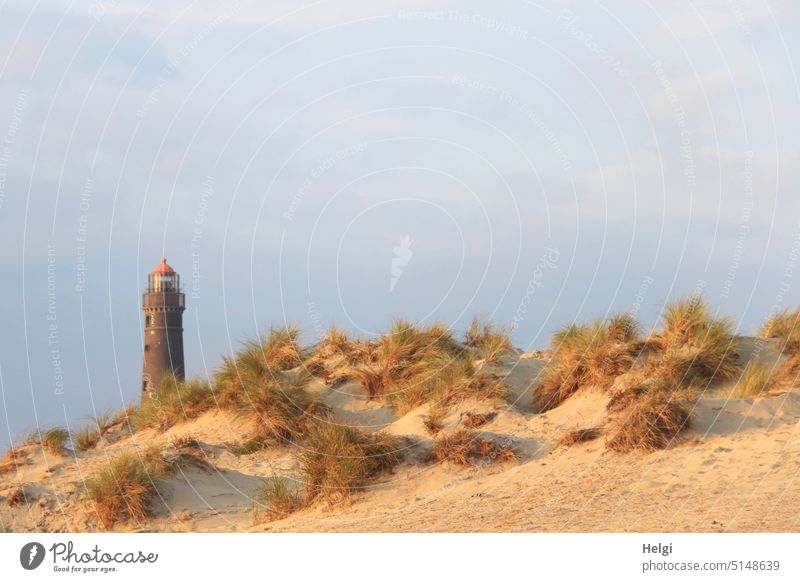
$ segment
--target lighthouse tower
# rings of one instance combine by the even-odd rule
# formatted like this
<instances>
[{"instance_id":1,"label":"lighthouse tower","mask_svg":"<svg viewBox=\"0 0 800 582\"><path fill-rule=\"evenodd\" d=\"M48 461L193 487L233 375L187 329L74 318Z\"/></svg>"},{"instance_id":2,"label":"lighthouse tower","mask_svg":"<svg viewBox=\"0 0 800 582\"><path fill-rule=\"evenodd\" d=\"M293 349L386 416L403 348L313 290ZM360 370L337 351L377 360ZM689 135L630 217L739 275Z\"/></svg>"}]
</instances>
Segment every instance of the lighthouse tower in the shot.
<instances>
[{"instance_id":1,"label":"lighthouse tower","mask_svg":"<svg viewBox=\"0 0 800 582\"><path fill-rule=\"evenodd\" d=\"M142 297L142 308L145 315L143 371L142 376L142 398L151 397L163 377L168 374L173 374L181 381L184 377L184 364L182 315L185 308L185 295L181 292L179 275L169 266L164 258L158 266L149 274L147 287Z\"/></svg>"}]
</instances>

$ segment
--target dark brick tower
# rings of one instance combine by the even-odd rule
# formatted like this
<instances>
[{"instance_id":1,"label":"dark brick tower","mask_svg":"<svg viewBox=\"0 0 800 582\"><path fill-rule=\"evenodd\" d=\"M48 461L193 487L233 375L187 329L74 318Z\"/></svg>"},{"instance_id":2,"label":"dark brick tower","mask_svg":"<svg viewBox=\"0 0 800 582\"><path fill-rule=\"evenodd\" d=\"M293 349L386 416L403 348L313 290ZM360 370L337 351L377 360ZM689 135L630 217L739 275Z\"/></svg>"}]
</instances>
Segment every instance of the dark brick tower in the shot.
<instances>
[{"instance_id":1,"label":"dark brick tower","mask_svg":"<svg viewBox=\"0 0 800 582\"><path fill-rule=\"evenodd\" d=\"M166 259L162 259L161 263L149 274L147 288L142 297L142 308L145 315L143 372L142 377L142 398L150 397L165 375L173 374L179 379L184 379L184 364L182 315L185 308L185 295L181 292L179 275L167 264Z\"/></svg>"}]
</instances>

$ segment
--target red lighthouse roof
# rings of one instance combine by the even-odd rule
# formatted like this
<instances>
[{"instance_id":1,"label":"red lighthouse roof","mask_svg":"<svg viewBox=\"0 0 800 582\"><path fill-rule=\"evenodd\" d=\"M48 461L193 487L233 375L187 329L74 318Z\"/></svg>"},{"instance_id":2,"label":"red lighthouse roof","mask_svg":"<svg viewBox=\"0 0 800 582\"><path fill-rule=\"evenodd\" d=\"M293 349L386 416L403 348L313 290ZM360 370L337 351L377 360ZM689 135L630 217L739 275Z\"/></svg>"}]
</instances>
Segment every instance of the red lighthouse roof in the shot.
<instances>
[{"instance_id":1,"label":"red lighthouse roof","mask_svg":"<svg viewBox=\"0 0 800 582\"><path fill-rule=\"evenodd\" d=\"M162 260L158 266L154 268L155 269L150 273L156 275L172 274L176 274L173 268L167 264L166 259L162 257Z\"/></svg>"}]
</instances>

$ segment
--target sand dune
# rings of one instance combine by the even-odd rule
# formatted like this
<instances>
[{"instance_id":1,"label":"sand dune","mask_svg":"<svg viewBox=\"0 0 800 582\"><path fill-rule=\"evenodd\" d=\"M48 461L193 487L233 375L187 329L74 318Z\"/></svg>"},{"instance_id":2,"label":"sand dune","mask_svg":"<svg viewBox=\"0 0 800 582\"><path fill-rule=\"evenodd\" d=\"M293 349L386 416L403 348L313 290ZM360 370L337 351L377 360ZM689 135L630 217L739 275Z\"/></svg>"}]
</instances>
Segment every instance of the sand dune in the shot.
<instances>
[{"instance_id":1,"label":"sand dune","mask_svg":"<svg viewBox=\"0 0 800 582\"><path fill-rule=\"evenodd\" d=\"M505 405L469 400L449 408L442 432L455 431L467 412L493 412L497 415L479 429L482 435L514 447L520 462L466 468L418 462L433 443L423 424L427 404L399 417L390 407L371 401L354 381L332 389L315 379L309 387L334 409L336 418L372 430L383 430L409 439L404 462L392 473L342 505L316 505L277 521L263 521L254 506L253 496L265 476L295 476L298 462L291 446L237 456L226 445L241 439L247 423L229 414L214 411L160 433L150 430L131 433L120 425L93 450L61 457L34 446L25 447L27 462L0 477L0 522L9 531L96 531L83 491L85 482L120 451L141 451L150 446L168 448L175 437L190 435L201 444L198 462L184 466L161 483L152 520L116 526L121 530L156 531L796 531L800 523L800 489L796 481L800 468L800 393L790 390L751 400L726 398L724 387L695 401L691 427L668 449L649 453L618 454L606 451L601 440L559 448L556 443L570 430L604 425L608 395L592 389L581 390L562 405L541 415L531 410L531 391L545 362L540 354L513 354L493 368L510 392ZM743 356L777 362L781 355L743 339ZM10 507L6 500L21 486L27 500Z\"/></svg>"}]
</instances>

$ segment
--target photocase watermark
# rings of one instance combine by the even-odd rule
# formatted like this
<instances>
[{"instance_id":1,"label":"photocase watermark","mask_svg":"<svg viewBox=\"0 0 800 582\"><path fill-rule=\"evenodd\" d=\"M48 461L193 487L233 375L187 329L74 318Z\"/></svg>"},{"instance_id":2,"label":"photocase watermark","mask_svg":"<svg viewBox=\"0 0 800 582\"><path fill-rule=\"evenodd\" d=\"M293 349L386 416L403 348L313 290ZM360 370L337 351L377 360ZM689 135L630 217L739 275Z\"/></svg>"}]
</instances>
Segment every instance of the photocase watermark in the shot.
<instances>
[{"instance_id":1,"label":"photocase watermark","mask_svg":"<svg viewBox=\"0 0 800 582\"><path fill-rule=\"evenodd\" d=\"M368 142L361 142L344 148L327 157L315 167L312 170L309 175L302 183L290 202L289 206L282 216L286 221L293 221L297 210L314 184L326 173L336 166L339 163L365 151L368 146Z\"/></svg>"},{"instance_id":2,"label":"photocase watermark","mask_svg":"<svg viewBox=\"0 0 800 582\"><path fill-rule=\"evenodd\" d=\"M85 182L84 187L80 195L79 202L79 211L78 226L76 236L76 266L74 292L81 293L85 290L87 269L86 260L89 213L94 193L94 180L89 176Z\"/></svg>"},{"instance_id":3,"label":"photocase watermark","mask_svg":"<svg viewBox=\"0 0 800 582\"><path fill-rule=\"evenodd\" d=\"M23 546L20 552L20 565L26 570L34 570L40 566L44 559L46 554L44 546L37 542L30 542Z\"/></svg>"},{"instance_id":4,"label":"photocase watermark","mask_svg":"<svg viewBox=\"0 0 800 582\"><path fill-rule=\"evenodd\" d=\"M106 551L96 544L88 550L77 549L73 541L53 543L48 550L40 542L29 542L21 548L19 557L21 566L26 570L34 570L41 566L49 553L52 560L52 571L62 573L106 573L119 572L119 565L154 564L160 559L158 553L139 550L129 551Z\"/></svg>"},{"instance_id":5,"label":"photocase watermark","mask_svg":"<svg viewBox=\"0 0 800 582\"><path fill-rule=\"evenodd\" d=\"M403 274L405 267L407 267L413 256L411 248L413 241L409 235L403 235L400 239L397 245L393 247L393 257L391 261L389 289L392 293Z\"/></svg>"},{"instance_id":6,"label":"photocase watermark","mask_svg":"<svg viewBox=\"0 0 800 582\"><path fill-rule=\"evenodd\" d=\"M0 145L0 209L2 209L5 198L8 175L8 169L13 157L13 147L15 143L23 121L22 115L27 107L27 99L28 93L27 89L22 89L17 96L9 125Z\"/></svg>"},{"instance_id":7,"label":"photocase watermark","mask_svg":"<svg viewBox=\"0 0 800 582\"><path fill-rule=\"evenodd\" d=\"M686 181L686 186L689 193L693 193L696 189L697 182L696 175L696 164L694 160L691 131L687 128L686 115L685 110L678 97L669 79L667 78L661 60L657 60L651 64L653 69L670 105L676 125L680 131L680 154L685 166L683 171Z\"/></svg>"},{"instance_id":8,"label":"photocase watermark","mask_svg":"<svg viewBox=\"0 0 800 582\"><path fill-rule=\"evenodd\" d=\"M521 26L477 13L467 13L456 10L441 10L399 10L396 17L400 20L411 20L434 21L466 23L476 25L491 32L505 35L512 38L528 39L531 35L529 31Z\"/></svg>"},{"instance_id":9,"label":"photocase watermark","mask_svg":"<svg viewBox=\"0 0 800 582\"><path fill-rule=\"evenodd\" d=\"M743 256L746 244L751 228L750 224L752 219L752 214L754 207L753 175L752 165L754 154L751 150L745 153L745 158L743 174L744 185L743 192L743 204L741 217L737 239L728 273L720 296L724 299L729 298L731 290L741 265L741 261Z\"/></svg>"},{"instance_id":10,"label":"photocase watermark","mask_svg":"<svg viewBox=\"0 0 800 582\"><path fill-rule=\"evenodd\" d=\"M306 306L308 314L313 326L315 335L318 341L320 341L325 337L326 333L321 323L321 316L314 301L308 301Z\"/></svg>"},{"instance_id":11,"label":"photocase watermark","mask_svg":"<svg viewBox=\"0 0 800 582\"><path fill-rule=\"evenodd\" d=\"M545 252L540 258L535 266L531 277L528 283L524 294L517 308L510 328L512 332L516 331L526 316L537 290L544 287L543 279L547 270L555 270L559 264L560 254L558 248L553 248L545 247Z\"/></svg>"},{"instance_id":12,"label":"photocase watermark","mask_svg":"<svg viewBox=\"0 0 800 582\"><path fill-rule=\"evenodd\" d=\"M774 302L769 313L770 318L785 309L785 301L792 288L795 271L800 260L800 224L798 224L784 267L782 275L782 280L779 285Z\"/></svg>"},{"instance_id":13,"label":"photocase watermark","mask_svg":"<svg viewBox=\"0 0 800 582\"><path fill-rule=\"evenodd\" d=\"M591 33L587 33L578 26L580 19L575 13L568 9L562 9L558 17L557 21L570 35L573 38L584 45L589 51L597 56L603 63L620 76L627 77L629 73L620 60L613 56L596 41Z\"/></svg>"},{"instance_id":14,"label":"photocase watermark","mask_svg":"<svg viewBox=\"0 0 800 582\"><path fill-rule=\"evenodd\" d=\"M120 0L97 0L89 6L87 12L89 17L98 22L116 6L120 3Z\"/></svg>"},{"instance_id":15,"label":"photocase watermark","mask_svg":"<svg viewBox=\"0 0 800 582\"><path fill-rule=\"evenodd\" d=\"M635 316L639 313L651 286L654 281L654 278L650 276L646 276L640 285L634 298L634 303L630 311L631 316Z\"/></svg>"},{"instance_id":16,"label":"photocase watermark","mask_svg":"<svg viewBox=\"0 0 800 582\"><path fill-rule=\"evenodd\" d=\"M214 197L215 189L214 190L215 177L208 175L204 181L202 186L199 206L193 220L192 237L190 243L192 265L191 282L191 299L200 299L201 277L201 245L208 208L209 200Z\"/></svg>"},{"instance_id":17,"label":"photocase watermark","mask_svg":"<svg viewBox=\"0 0 800 582\"><path fill-rule=\"evenodd\" d=\"M136 110L136 116L140 119L144 119L149 112L159 101L162 91L174 77L177 71L188 56L211 34L222 24L240 12L243 4L247 4L248 0L234 4L196 32L190 41L181 47L178 51L178 55L171 59L168 64L163 67L153 89L149 92L141 106ZM111 7L103 7L102 14Z\"/></svg>"},{"instance_id":18,"label":"photocase watermark","mask_svg":"<svg viewBox=\"0 0 800 582\"><path fill-rule=\"evenodd\" d=\"M741 5L737 0L728 0L728 4L737 24L737 27L743 36L748 38L752 36L749 24Z\"/></svg>"},{"instance_id":19,"label":"photocase watermark","mask_svg":"<svg viewBox=\"0 0 800 582\"><path fill-rule=\"evenodd\" d=\"M52 369L54 388L54 395L61 397L64 393L64 372L60 348L58 321L57 299L56 256L56 246L52 244L47 244L47 266L46 279L47 301L46 317L47 323L47 342L50 353L50 361Z\"/></svg>"},{"instance_id":20,"label":"photocase watermark","mask_svg":"<svg viewBox=\"0 0 800 582\"><path fill-rule=\"evenodd\" d=\"M571 172L573 167L566 154L561 143L555 133L534 110L524 102L498 87L473 79L466 78L455 74L451 79L452 84L478 91L494 98L510 106L518 111L534 125L545 139L558 159L563 171Z\"/></svg>"}]
</instances>

